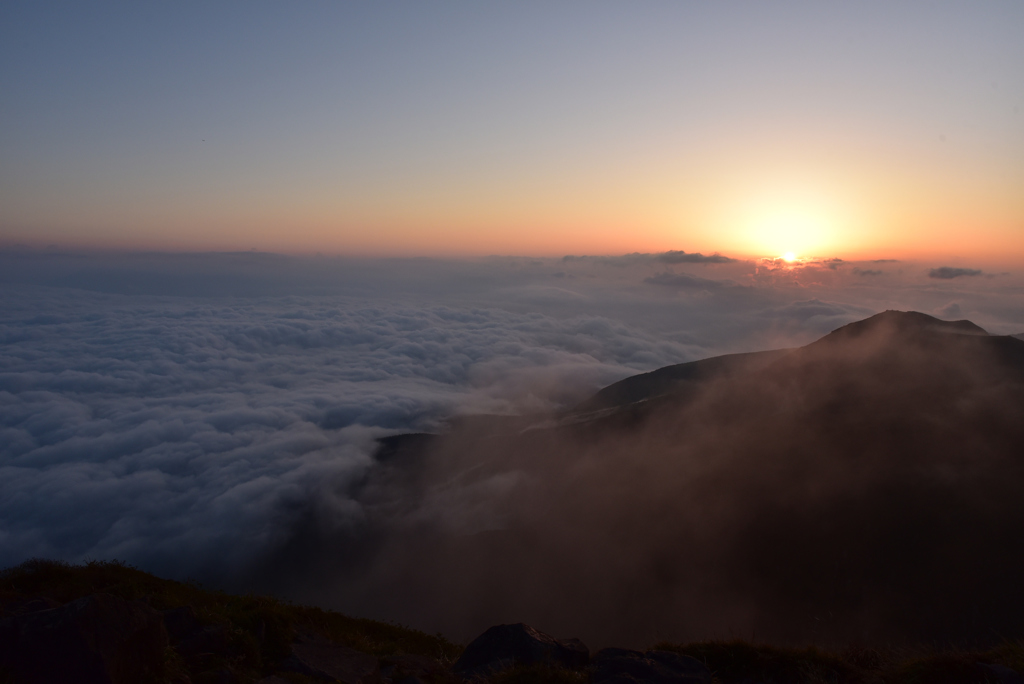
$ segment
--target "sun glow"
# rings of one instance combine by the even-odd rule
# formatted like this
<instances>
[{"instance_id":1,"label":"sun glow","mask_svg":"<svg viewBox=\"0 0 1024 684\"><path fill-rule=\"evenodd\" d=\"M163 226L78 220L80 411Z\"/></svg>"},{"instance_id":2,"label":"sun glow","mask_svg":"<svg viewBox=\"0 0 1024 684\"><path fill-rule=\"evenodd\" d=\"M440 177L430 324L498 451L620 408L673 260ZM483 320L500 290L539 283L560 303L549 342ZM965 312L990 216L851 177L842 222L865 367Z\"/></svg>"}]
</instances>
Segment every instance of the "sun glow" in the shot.
<instances>
[{"instance_id":1,"label":"sun glow","mask_svg":"<svg viewBox=\"0 0 1024 684\"><path fill-rule=\"evenodd\" d=\"M788 208L778 208L764 212L750 221L748 231L749 239L763 251L772 254L782 253L784 258L788 263L794 261L797 253L822 253L831 249L834 241L834 227L825 215L812 209Z\"/></svg>"},{"instance_id":2,"label":"sun glow","mask_svg":"<svg viewBox=\"0 0 1024 684\"><path fill-rule=\"evenodd\" d=\"M763 170L764 177L774 176L775 180L738 183L729 197L722 196L723 210L718 223L721 232L734 236L735 250L753 256L779 258L788 263L796 262L798 254L804 257L829 256L856 248L860 232L856 227L865 223L850 196L834 188L842 186L839 179L822 178L812 181L813 170L786 173L771 169Z\"/></svg>"}]
</instances>

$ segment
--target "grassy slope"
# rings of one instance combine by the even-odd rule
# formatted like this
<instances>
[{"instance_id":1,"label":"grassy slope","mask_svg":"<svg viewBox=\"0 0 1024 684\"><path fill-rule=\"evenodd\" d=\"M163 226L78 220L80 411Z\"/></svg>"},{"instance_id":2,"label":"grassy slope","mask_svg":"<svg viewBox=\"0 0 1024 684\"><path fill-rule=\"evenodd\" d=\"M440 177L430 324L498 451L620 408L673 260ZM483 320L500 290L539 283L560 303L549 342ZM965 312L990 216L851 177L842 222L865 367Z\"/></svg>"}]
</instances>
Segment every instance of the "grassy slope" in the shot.
<instances>
[{"instance_id":1,"label":"grassy slope","mask_svg":"<svg viewBox=\"0 0 1024 684\"><path fill-rule=\"evenodd\" d=\"M306 606L298 606L264 596L239 596L204 589L198 584L165 580L119 562L91 562L81 565L41 560L33 560L0 572L0 603L43 596L65 603L90 594L103 592L131 600L142 600L158 610L191 605L203 623L227 625L231 645L230 654L223 663L245 679L252 679L272 671L275 662L287 655L292 638L297 630L323 635L340 644L381 657L399 653L425 655L443 662L453 662L463 648L441 637L383 622L348 617L339 613ZM180 663L171 663L173 670L185 667Z\"/></svg>"},{"instance_id":2,"label":"grassy slope","mask_svg":"<svg viewBox=\"0 0 1024 684\"><path fill-rule=\"evenodd\" d=\"M42 596L64 603L100 591L131 600L143 600L159 610L191 605L204 623L227 625L233 646L228 665L246 682L273 671L273 664L286 655L295 631L319 633L333 641L381 657L402 653L425 655L450 665L463 649L442 637L383 622L352 618L329 610L295 605L265 596L238 596L204 589L199 584L161 579L119 562L92 562L80 565L34 559L19 566L0 571L0 604ZM685 644L658 644L656 648L683 652L706 663L718 682L809 683L827 682L844 683L899 682L929 684L962 684L987 681L977 662L1002 664L1024 673L1024 641L1008 641L987 652L953 651L937 652L932 649L850 649L840 652L827 652L815 648L789 649L734 641ZM585 684L586 674L541 667L521 667L494 677L493 684ZM185 667L169 653L171 671ZM287 677L302 682L303 677Z\"/></svg>"}]
</instances>

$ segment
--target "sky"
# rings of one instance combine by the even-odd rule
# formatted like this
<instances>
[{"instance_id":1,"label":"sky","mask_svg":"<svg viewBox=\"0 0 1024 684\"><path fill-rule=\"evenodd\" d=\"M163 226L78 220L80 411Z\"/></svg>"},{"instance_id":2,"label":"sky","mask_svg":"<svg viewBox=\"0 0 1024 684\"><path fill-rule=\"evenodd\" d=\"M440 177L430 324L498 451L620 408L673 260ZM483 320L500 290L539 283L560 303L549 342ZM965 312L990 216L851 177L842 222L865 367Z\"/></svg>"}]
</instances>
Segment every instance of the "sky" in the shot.
<instances>
[{"instance_id":1,"label":"sky","mask_svg":"<svg viewBox=\"0 0 1024 684\"><path fill-rule=\"evenodd\" d=\"M230 590L250 590L254 569L287 561L287 545L311 518L333 530L365 530L369 515L355 491L379 470L376 439L409 431L443 431L454 417L478 414L540 414L572 407L600 388L636 373L727 353L796 347L886 309L915 310L947 320L968 319L996 335L1024 334L1024 5L1018 2L414 3L104 3L7 2L0 5L0 568L32 558L119 559L165 577L194 578ZM301 600L327 606L328 588L312 584ZM365 617L400 619L368 608Z\"/></svg>"},{"instance_id":2,"label":"sky","mask_svg":"<svg viewBox=\"0 0 1024 684\"><path fill-rule=\"evenodd\" d=\"M976 2L467 3L133 3L7 2L0 11L0 245L119 250L244 251L361 256L608 255L686 250L756 258L792 252L805 257L936 259L945 264L1018 265L1024 252L1024 5L1009 0Z\"/></svg>"}]
</instances>

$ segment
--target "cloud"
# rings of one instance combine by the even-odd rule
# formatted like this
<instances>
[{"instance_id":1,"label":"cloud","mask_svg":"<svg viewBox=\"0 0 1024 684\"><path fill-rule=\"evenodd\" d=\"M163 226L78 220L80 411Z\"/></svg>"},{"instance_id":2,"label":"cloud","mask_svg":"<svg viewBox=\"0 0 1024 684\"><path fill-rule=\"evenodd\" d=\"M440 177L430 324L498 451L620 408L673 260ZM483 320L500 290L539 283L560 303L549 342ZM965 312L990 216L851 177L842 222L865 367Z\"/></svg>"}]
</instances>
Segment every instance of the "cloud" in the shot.
<instances>
[{"instance_id":1,"label":"cloud","mask_svg":"<svg viewBox=\"0 0 1024 684\"><path fill-rule=\"evenodd\" d=\"M953 302L939 310L939 312L943 318L950 319L959 319L964 315L960 306L957 302Z\"/></svg>"},{"instance_id":2,"label":"cloud","mask_svg":"<svg viewBox=\"0 0 1024 684\"><path fill-rule=\"evenodd\" d=\"M758 280L750 262L715 262L716 280L693 275L702 262L679 262L670 273L656 255L568 259L496 257L476 260L303 258L261 254L101 254L0 251L0 566L38 555L66 559L119 558L166 576L198 578L217 586L241 589L256 567L299 573L286 559L295 531L309 520L356 540L369 536L372 517L362 486L381 466L371 459L377 436L436 428L455 414L532 414L570 406L598 388L632 374L713 355L803 345L845 323L890 308L937 311L954 299L981 325L998 333L1024 330L1022 291L1015 279L957 281L955 294L941 282L921 289L915 275L892 274L882 285L842 269L776 270L774 280ZM523 476L507 473L435 504L447 519L460 519L457 504L490 511L480 498L520 490ZM356 563L363 551L344 546Z\"/></svg>"},{"instance_id":3,"label":"cloud","mask_svg":"<svg viewBox=\"0 0 1024 684\"><path fill-rule=\"evenodd\" d=\"M562 263L581 262L589 262L608 266L627 267L643 264L647 264L653 261L653 255L645 253L632 253L630 254L615 256L593 256L583 255L579 256L567 255L562 258Z\"/></svg>"},{"instance_id":4,"label":"cloud","mask_svg":"<svg viewBox=\"0 0 1024 684\"><path fill-rule=\"evenodd\" d=\"M946 280L964 277L982 276L982 271L977 269L960 268L952 267L931 268L928 273L929 278Z\"/></svg>"},{"instance_id":5,"label":"cloud","mask_svg":"<svg viewBox=\"0 0 1024 684\"><path fill-rule=\"evenodd\" d=\"M679 250L670 250L663 253L652 254L648 253L634 253L618 256L579 256L567 255L562 258L562 263L581 262L588 262L621 267L625 267L655 263L674 264L734 264L738 260L716 253L706 256L700 253L689 253Z\"/></svg>"},{"instance_id":6,"label":"cloud","mask_svg":"<svg viewBox=\"0 0 1024 684\"><path fill-rule=\"evenodd\" d=\"M860 276L875 276L882 275L884 271L876 269L862 269L856 266L853 270L853 274Z\"/></svg>"},{"instance_id":7,"label":"cloud","mask_svg":"<svg viewBox=\"0 0 1024 684\"><path fill-rule=\"evenodd\" d=\"M646 278L644 282L655 285L673 288L719 288L731 283L715 280L697 277L682 273L678 274L665 272Z\"/></svg>"},{"instance_id":8,"label":"cloud","mask_svg":"<svg viewBox=\"0 0 1024 684\"><path fill-rule=\"evenodd\" d=\"M717 252L709 256L705 256L700 253L687 253L684 251L671 250L657 255L656 260L663 263L674 264L689 263L712 264L721 264L734 262L737 260L722 255Z\"/></svg>"},{"instance_id":9,"label":"cloud","mask_svg":"<svg viewBox=\"0 0 1024 684\"><path fill-rule=\"evenodd\" d=\"M0 566L38 555L74 560L117 557L172 576L232 577L289 530L311 500L327 506L339 522L355 523L362 514L346 492L370 467L375 437L391 432L426 429L460 411L544 411L575 402L595 389L630 373L691 358L694 349L596 315L557 317L473 306L420 305L380 298L373 300L313 296L255 299L137 296L24 286L5 298L0 323L0 520L4 531Z\"/></svg>"}]
</instances>

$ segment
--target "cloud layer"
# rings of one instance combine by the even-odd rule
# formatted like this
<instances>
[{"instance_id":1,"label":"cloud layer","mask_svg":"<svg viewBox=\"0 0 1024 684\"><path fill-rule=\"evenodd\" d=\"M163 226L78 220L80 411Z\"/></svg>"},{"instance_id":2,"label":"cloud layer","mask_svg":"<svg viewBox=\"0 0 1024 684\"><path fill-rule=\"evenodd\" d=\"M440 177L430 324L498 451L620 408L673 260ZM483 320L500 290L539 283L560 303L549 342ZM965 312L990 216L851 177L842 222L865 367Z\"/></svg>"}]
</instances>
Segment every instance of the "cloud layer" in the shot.
<instances>
[{"instance_id":1,"label":"cloud layer","mask_svg":"<svg viewBox=\"0 0 1024 684\"><path fill-rule=\"evenodd\" d=\"M465 410L501 412L547 410L637 369L687 358L687 347L631 330L608 319L586 315L563 319L491 309L412 306L374 301L293 297L271 302L135 297L33 288L11 288L0 331L4 351L0 360L0 517L3 521L3 566L30 556L120 558L171 573L233 573L290 526L289 511L312 498L331 507L340 521L358 521L359 513L346 498L347 486L369 467L374 437L393 431L429 428L441 419Z\"/></svg>"},{"instance_id":2,"label":"cloud layer","mask_svg":"<svg viewBox=\"0 0 1024 684\"><path fill-rule=\"evenodd\" d=\"M598 388L631 374L721 353L796 346L884 308L915 309L969 318L997 333L1024 332L1020 277L938 280L927 277L926 265L811 262L791 266L772 262L753 263L677 252L609 258L541 259L496 258L472 261L303 259L263 254L195 255L109 255L3 252L0 260L0 566L39 556L68 559L118 558L170 577L191 576L234 587L254 564L289 540L300 518L316 508L318 521L358 532L366 514L351 492L376 465L371 456L378 436L433 428L454 414L533 413L574 404Z\"/></svg>"}]
</instances>

